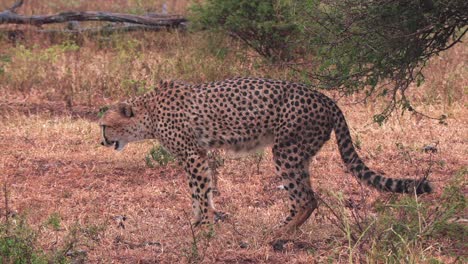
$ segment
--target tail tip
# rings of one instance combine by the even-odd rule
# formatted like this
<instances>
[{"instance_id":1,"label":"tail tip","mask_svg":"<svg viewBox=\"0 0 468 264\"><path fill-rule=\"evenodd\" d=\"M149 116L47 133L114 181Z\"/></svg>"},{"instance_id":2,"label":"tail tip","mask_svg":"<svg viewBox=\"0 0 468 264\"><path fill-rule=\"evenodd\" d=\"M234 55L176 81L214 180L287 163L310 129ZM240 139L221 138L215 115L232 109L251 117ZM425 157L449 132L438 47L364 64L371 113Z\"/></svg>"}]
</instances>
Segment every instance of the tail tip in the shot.
<instances>
[{"instance_id":1,"label":"tail tip","mask_svg":"<svg viewBox=\"0 0 468 264\"><path fill-rule=\"evenodd\" d=\"M416 194L419 195L425 193L430 193L433 191L433 187L431 183L425 179L422 179L422 180L415 182Z\"/></svg>"}]
</instances>

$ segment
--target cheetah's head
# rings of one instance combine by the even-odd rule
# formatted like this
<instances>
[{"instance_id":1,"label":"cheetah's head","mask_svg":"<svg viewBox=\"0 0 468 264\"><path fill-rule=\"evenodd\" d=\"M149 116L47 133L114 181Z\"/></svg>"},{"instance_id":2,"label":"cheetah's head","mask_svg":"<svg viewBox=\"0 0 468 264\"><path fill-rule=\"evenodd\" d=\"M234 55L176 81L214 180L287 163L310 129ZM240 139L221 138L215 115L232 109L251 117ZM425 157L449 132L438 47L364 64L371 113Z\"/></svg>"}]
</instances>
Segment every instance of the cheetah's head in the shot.
<instances>
[{"instance_id":1,"label":"cheetah's head","mask_svg":"<svg viewBox=\"0 0 468 264\"><path fill-rule=\"evenodd\" d=\"M119 103L105 112L99 122L101 128L102 138L101 145L109 147L113 147L117 150L121 150L130 142L145 139L147 135L145 126L146 122L144 122L147 118L144 112L140 107L136 107L126 103Z\"/></svg>"}]
</instances>

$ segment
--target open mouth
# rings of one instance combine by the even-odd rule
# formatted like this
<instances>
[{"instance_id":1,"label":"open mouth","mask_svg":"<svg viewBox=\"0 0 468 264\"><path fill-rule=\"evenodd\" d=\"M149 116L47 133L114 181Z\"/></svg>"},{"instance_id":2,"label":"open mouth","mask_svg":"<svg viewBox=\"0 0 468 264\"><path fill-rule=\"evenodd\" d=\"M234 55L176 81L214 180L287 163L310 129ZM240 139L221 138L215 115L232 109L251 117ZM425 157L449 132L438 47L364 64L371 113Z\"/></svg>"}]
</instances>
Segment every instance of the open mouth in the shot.
<instances>
[{"instance_id":1,"label":"open mouth","mask_svg":"<svg viewBox=\"0 0 468 264\"><path fill-rule=\"evenodd\" d=\"M114 146L114 149L118 151L119 151L123 150L126 145L127 142L119 140L117 141L112 141L110 142L110 146Z\"/></svg>"},{"instance_id":2,"label":"open mouth","mask_svg":"<svg viewBox=\"0 0 468 264\"><path fill-rule=\"evenodd\" d=\"M108 147L112 147L116 150L122 150L125 145L125 143L124 142L116 141L106 141L108 140L101 142L101 145Z\"/></svg>"},{"instance_id":3,"label":"open mouth","mask_svg":"<svg viewBox=\"0 0 468 264\"><path fill-rule=\"evenodd\" d=\"M114 145L114 149L117 150L119 149L119 141L115 141L111 142L111 145Z\"/></svg>"}]
</instances>

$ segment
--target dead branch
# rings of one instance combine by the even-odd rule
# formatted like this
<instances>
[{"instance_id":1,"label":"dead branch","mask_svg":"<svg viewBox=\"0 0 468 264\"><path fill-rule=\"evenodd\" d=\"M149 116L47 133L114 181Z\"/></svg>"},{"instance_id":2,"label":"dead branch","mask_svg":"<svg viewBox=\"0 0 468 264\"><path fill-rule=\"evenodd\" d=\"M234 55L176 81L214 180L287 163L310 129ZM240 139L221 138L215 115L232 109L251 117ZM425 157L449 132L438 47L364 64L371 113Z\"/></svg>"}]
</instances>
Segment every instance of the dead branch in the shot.
<instances>
[{"instance_id":1,"label":"dead branch","mask_svg":"<svg viewBox=\"0 0 468 264\"><path fill-rule=\"evenodd\" d=\"M150 26L160 28L173 28L184 27L187 19L179 15L148 14L142 15L135 15L119 13L92 11L75 11L63 12L51 15L38 15L26 16L15 13L16 11L24 2L20 0L15 3L12 7L4 11L0 12L0 24L26 24L40 27L45 24L61 23L73 21L101 21L114 22L129 23L139 25Z\"/></svg>"},{"instance_id":2,"label":"dead branch","mask_svg":"<svg viewBox=\"0 0 468 264\"><path fill-rule=\"evenodd\" d=\"M20 1L15 2L8 10L14 13L16 13L16 9L20 7L23 3L24 1L22 0L18 0Z\"/></svg>"}]
</instances>

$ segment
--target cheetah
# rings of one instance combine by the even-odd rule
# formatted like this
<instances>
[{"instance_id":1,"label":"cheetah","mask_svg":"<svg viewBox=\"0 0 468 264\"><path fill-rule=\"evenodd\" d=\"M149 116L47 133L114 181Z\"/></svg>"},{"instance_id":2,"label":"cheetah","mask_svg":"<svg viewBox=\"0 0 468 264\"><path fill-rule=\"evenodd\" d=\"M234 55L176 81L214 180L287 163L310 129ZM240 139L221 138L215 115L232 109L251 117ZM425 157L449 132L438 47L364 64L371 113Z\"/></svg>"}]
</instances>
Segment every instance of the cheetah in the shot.
<instances>
[{"instance_id":1,"label":"cheetah","mask_svg":"<svg viewBox=\"0 0 468 264\"><path fill-rule=\"evenodd\" d=\"M353 145L349 129L342 111L332 99L306 85L292 82L259 78L243 78L239 77L221 81L194 85L172 81L163 81L151 92L115 105L106 112L99 122L102 134L102 145L122 150L127 143L147 139L156 139L174 155L178 158L187 174L196 224L211 224L223 215L215 209L213 201L214 180L209 164L208 151L221 148L234 151L249 151L267 145L271 145L276 174L282 181L282 188L289 193L289 214L282 223L287 229L295 229L304 223L318 206L318 201L311 187L308 165L311 159L330 138L334 130L341 157L347 168L357 179L380 190L398 193L414 193L419 194L432 192L432 188L428 180L400 179L387 178L369 169L358 155Z\"/></svg>"}]
</instances>

